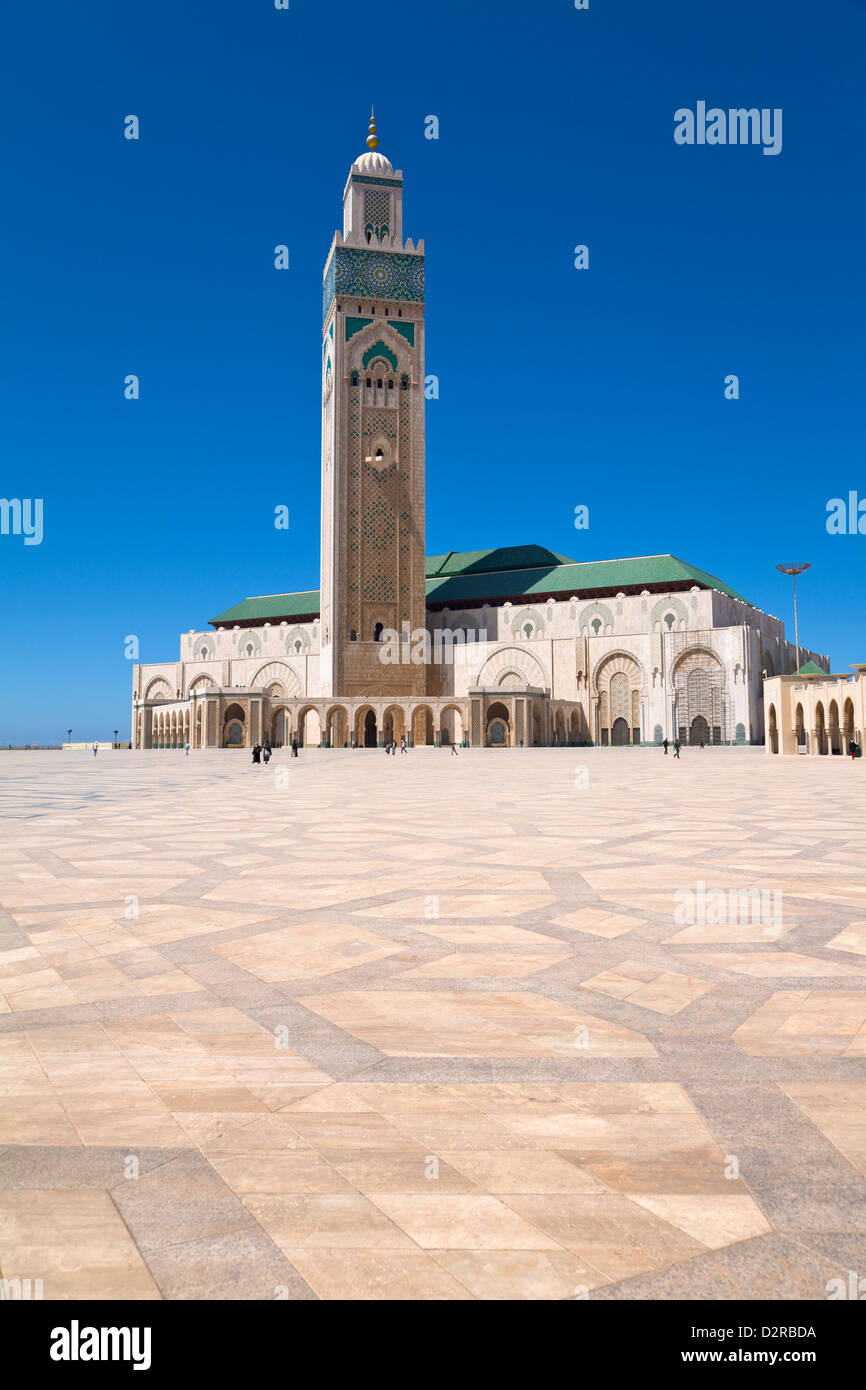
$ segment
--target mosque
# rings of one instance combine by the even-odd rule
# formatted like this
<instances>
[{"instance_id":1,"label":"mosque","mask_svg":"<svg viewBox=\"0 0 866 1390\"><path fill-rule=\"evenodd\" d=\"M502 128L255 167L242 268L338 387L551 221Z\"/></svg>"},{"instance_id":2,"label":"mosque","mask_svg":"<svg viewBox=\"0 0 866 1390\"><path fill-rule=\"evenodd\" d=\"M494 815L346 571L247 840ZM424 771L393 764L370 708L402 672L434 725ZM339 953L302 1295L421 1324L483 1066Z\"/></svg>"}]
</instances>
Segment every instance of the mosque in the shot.
<instances>
[{"instance_id":1,"label":"mosque","mask_svg":"<svg viewBox=\"0 0 866 1390\"><path fill-rule=\"evenodd\" d=\"M781 621L764 613L721 580L669 554L580 562L535 545L425 555L425 242L403 238L403 176L378 149L375 120L371 120L367 149L351 166L343 194L343 230L334 236L324 271L322 349L321 590L247 597L209 621L209 630L182 634L178 661L134 666L131 739L135 748L247 748L258 742L339 748L376 747L405 736L410 746L460 744L475 747L638 745L673 739L710 744L764 742L763 679L796 671L795 655ZM800 646L801 660L828 672L829 660Z\"/></svg>"}]
</instances>

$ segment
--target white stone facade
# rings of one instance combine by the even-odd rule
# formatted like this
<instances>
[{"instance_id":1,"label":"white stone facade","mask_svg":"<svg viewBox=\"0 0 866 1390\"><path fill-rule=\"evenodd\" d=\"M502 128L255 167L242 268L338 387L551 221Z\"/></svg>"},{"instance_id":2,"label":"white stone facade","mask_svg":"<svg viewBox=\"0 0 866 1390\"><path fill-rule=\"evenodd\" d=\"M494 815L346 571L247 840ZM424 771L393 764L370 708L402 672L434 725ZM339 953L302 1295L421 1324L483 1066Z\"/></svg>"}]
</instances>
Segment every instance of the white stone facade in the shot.
<instances>
[{"instance_id":1,"label":"white stone facade","mask_svg":"<svg viewBox=\"0 0 866 1390\"><path fill-rule=\"evenodd\" d=\"M386 715L391 709L413 743L469 739L472 698L482 703L481 742L488 743L486 711L494 704L506 703L506 743L658 743L662 738L757 744L764 740L764 677L794 666L793 646L786 642L782 623L726 595L694 586L689 593L618 595L590 602L577 596L542 603L509 602L427 613L428 657L436 658L436 633L445 630L458 634L448 660L448 643L443 643L442 658L419 663L410 661L417 644L404 643L402 664L423 665L427 693L416 697L372 693L340 698L323 692L319 676L319 622L290 622L190 633L182 636L180 661L135 667L133 741L136 747L181 746L187 737L194 747L247 746L268 737L275 745L288 742L295 733L302 742L363 746L367 732L356 725L371 709L376 717L376 744L387 738ZM230 743L231 706L240 705L243 729L238 745ZM365 643L378 655L386 682L392 667L382 644ZM430 712L423 739L417 737L416 711ZM801 659L827 662L801 647Z\"/></svg>"}]
</instances>

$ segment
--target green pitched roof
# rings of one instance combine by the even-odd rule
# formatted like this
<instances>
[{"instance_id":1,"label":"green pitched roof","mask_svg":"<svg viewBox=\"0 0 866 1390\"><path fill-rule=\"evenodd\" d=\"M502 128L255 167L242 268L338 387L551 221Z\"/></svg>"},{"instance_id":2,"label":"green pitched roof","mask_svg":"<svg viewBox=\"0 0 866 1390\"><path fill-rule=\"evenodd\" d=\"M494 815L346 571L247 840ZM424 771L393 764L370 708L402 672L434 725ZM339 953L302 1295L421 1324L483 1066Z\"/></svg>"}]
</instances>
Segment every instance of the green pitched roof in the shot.
<instances>
[{"instance_id":1,"label":"green pitched roof","mask_svg":"<svg viewBox=\"0 0 866 1390\"><path fill-rule=\"evenodd\" d=\"M577 563L537 545L472 552L454 552L426 559L426 598L428 603L467 605L472 602L553 594L612 592L649 588L657 591L687 585L713 589L743 602L749 601L715 577L670 555L663 555ZM296 593L250 597L209 621L212 626L231 626L287 618L313 618L320 613L320 591L305 591Z\"/></svg>"},{"instance_id":2,"label":"green pitched roof","mask_svg":"<svg viewBox=\"0 0 866 1390\"><path fill-rule=\"evenodd\" d=\"M320 590L250 597L209 621L212 626L243 626L246 622L294 617L307 618L318 616L320 609Z\"/></svg>"},{"instance_id":3,"label":"green pitched roof","mask_svg":"<svg viewBox=\"0 0 866 1390\"><path fill-rule=\"evenodd\" d=\"M741 595L715 577L670 555L661 555L579 563L571 562L560 563L547 568L525 568L506 571L464 571L451 576L427 580L427 600L436 603L467 602L472 599L578 592L613 591L654 587L692 585L715 589L733 598L747 602Z\"/></svg>"},{"instance_id":4,"label":"green pitched roof","mask_svg":"<svg viewBox=\"0 0 866 1390\"><path fill-rule=\"evenodd\" d=\"M537 545L528 545L468 552L449 552L445 554L426 558L425 574L428 579L447 575L503 572L537 568L549 568L573 563L571 558Z\"/></svg>"},{"instance_id":5,"label":"green pitched roof","mask_svg":"<svg viewBox=\"0 0 866 1390\"><path fill-rule=\"evenodd\" d=\"M813 661L809 660L800 667L797 673L799 675L819 675L826 676L827 672Z\"/></svg>"}]
</instances>

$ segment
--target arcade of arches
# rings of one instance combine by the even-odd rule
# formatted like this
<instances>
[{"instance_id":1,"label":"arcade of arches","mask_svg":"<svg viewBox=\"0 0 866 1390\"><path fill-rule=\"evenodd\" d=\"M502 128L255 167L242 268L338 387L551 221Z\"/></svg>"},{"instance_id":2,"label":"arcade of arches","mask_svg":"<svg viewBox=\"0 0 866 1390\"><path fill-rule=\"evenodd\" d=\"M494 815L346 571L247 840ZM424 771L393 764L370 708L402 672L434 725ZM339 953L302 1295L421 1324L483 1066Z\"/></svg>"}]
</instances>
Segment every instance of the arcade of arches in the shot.
<instances>
[{"instance_id":1,"label":"arcade of arches","mask_svg":"<svg viewBox=\"0 0 866 1390\"><path fill-rule=\"evenodd\" d=\"M466 697L441 696L412 699L302 698L273 664L260 672L268 681L254 687L218 688L209 677L197 676L186 699L174 696L165 678L155 680L134 706L133 745L143 748L247 748L268 741L277 749L297 739L299 746L334 748L376 748L404 740L409 747L459 745L490 748L597 745L612 748L662 742L662 725L649 720L650 692L660 673L647 670L631 652L609 651L589 674L578 673L579 700L553 700L545 687L530 685L502 653L496 685L472 688ZM799 683L799 696L791 710L782 711L780 699L768 700L765 710L768 749L839 753L853 741L860 743L863 726L861 675L835 682ZM683 743L711 745L745 741L743 723L732 724L731 676L717 654L705 646L689 646L674 660L664 686L664 698L669 704L668 726ZM788 690L799 677L769 677L764 686Z\"/></svg>"},{"instance_id":2,"label":"arcade of arches","mask_svg":"<svg viewBox=\"0 0 866 1390\"><path fill-rule=\"evenodd\" d=\"M590 743L588 723L582 708L572 702L551 702L543 690L499 688L486 692L472 692L467 702L448 698L406 702L358 700L348 701L288 699L278 692L202 692L187 707L176 702L142 703L135 711L135 747L158 749L182 748L188 740L193 748L243 749L268 740L274 748L289 746L296 737L300 746L334 748L378 748L405 740L408 746L487 746L495 748L548 745L573 746Z\"/></svg>"},{"instance_id":3,"label":"arcade of arches","mask_svg":"<svg viewBox=\"0 0 866 1390\"><path fill-rule=\"evenodd\" d=\"M866 720L866 665L854 666L854 676L825 677L801 675L769 678L764 685L765 715L767 732L766 749L771 754L793 754L826 756L849 754L852 750L862 750Z\"/></svg>"}]
</instances>

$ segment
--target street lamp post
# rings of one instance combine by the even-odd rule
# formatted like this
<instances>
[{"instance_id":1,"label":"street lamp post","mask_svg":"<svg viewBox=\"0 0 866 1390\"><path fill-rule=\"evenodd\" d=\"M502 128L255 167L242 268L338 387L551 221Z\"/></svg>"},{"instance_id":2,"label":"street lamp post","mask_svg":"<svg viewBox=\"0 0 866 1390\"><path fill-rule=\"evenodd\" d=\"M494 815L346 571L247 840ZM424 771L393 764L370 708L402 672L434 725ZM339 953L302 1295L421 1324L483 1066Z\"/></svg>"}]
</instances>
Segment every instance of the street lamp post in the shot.
<instances>
[{"instance_id":1,"label":"street lamp post","mask_svg":"<svg viewBox=\"0 0 866 1390\"><path fill-rule=\"evenodd\" d=\"M68 739L67 737L67 742L71 744L71 736L72 730L70 727L67 731Z\"/></svg>"},{"instance_id":2,"label":"street lamp post","mask_svg":"<svg viewBox=\"0 0 866 1390\"><path fill-rule=\"evenodd\" d=\"M116 728L114 731L114 742L115 750L117 747L118 731Z\"/></svg>"},{"instance_id":3,"label":"street lamp post","mask_svg":"<svg viewBox=\"0 0 866 1390\"><path fill-rule=\"evenodd\" d=\"M791 576L793 583L796 660L796 674L800 669L800 657L796 587L796 577L811 567L810 562L795 564L780 564L776 566L777 570Z\"/></svg>"}]
</instances>

